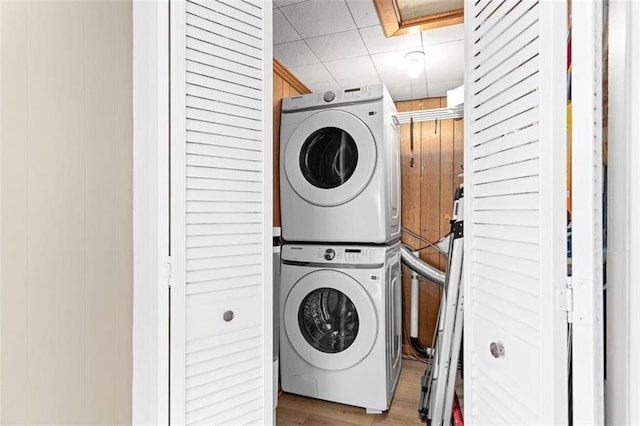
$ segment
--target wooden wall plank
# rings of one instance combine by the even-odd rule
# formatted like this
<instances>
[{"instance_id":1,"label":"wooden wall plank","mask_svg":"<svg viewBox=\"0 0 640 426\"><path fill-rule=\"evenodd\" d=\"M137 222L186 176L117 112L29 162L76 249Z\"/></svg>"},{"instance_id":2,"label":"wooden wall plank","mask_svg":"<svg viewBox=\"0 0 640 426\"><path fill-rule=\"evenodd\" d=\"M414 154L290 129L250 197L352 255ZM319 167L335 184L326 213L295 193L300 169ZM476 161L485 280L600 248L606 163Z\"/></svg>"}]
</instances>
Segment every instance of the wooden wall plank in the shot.
<instances>
[{"instance_id":1,"label":"wooden wall plank","mask_svg":"<svg viewBox=\"0 0 640 426\"><path fill-rule=\"evenodd\" d=\"M310 93L310 89L300 81L285 67L276 59L274 57L273 62L273 69L276 74L283 80L293 86L299 94L303 94Z\"/></svg>"},{"instance_id":2,"label":"wooden wall plank","mask_svg":"<svg viewBox=\"0 0 640 426\"><path fill-rule=\"evenodd\" d=\"M405 124L400 125L401 176L401 222L403 227L420 236L421 176L421 135L422 123L414 123L413 135L414 134L413 150L411 146L411 124ZM399 102L397 106L399 112L410 111L420 107L418 101L407 101L405 102ZM413 167L411 164L413 158Z\"/></svg>"},{"instance_id":3,"label":"wooden wall plank","mask_svg":"<svg viewBox=\"0 0 640 426\"><path fill-rule=\"evenodd\" d=\"M409 235L405 230L409 230L434 243L449 231L449 225L455 189L463 180L457 176L462 172L461 166L463 159L463 119L450 119L436 122L430 121L414 124L414 150L415 160L414 167L410 168L409 125L401 125L400 131L401 145L402 203L402 224L404 229L402 241L416 248L422 248L420 258L445 271L447 263L446 257L441 256L435 248L424 248L429 245ZM419 341L424 346L431 346L442 291L441 287L425 279L420 279ZM446 98L431 98L419 100L399 102L396 105L399 112L446 107ZM405 334L409 334L410 320L410 270L403 266L403 277ZM405 340L404 353L412 353L407 341Z\"/></svg>"},{"instance_id":4,"label":"wooden wall plank","mask_svg":"<svg viewBox=\"0 0 640 426\"><path fill-rule=\"evenodd\" d=\"M283 98L291 96L296 96L301 94L310 93L309 90L280 64L275 59L273 65L274 69L273 76L273 226L277 227L281 226L280 213L279 166L280 162L280 130L281 108L281 102Z\"/></svg>"},{"instance_id":5,"label":"wooden wall plank","mask_svg":"<svg viewBox=\"0 0 640 426\"><path fill-rule=\"evenodd\" d=\"M275 71L273 74L273 227L280 227L280 204L279 175L280 153L280 130L281 108L281 101L283 97L282 93L283 93L284 80Z\"/></svg>"},{"instance_id":6,"label":"wooden wall plank","mask_svg":"<svg viewBox=\"0 0 640 426\"><path fill-rule=\"evenodd\" d=\"M301 94L294 86L290 86L290 91L289 95L290 97L297 96Z\"/></svg>"},{"instance_id":7,"label":"wooden wall plank","mask_svg":"<svg viewBox=\"0 0 640 426\"><path fill-rule=\"evenodd\" d=\"M440 146L441 179L440 190L440 237L446 235L450 229L450 222L454 196L455 186L454 187L455 176L457 173L454 169L454 119L440 120L440 127L441 131ZM447 257L440 254L440 268L444 270L447 266ZM441 108L446 107L446 97L441 99Z\"/></svg>"},{"instance_id":8,"label":"wooden wall plank","mask_svg":"<svg viewBox=\"0 0 640 426\"><path fill-rule=\"evenodd\" d=\"M440 183L441 179L440 160L440 122L428 121L422 124L421 179L421 203L420 207L421 215L421 236L431 243L435 242L441 237L439 222L441 209L440 202ZM433 330L436 324L441 293L441 286L422 278L420 289L420 317L419 340L424 345L430 346L433 338ZM429 264L441 269L438 251L431 246L421 251L421 258ZM440 108L440 98L430 98L423 101L422 109L433 109Z\"/></svg>"},{"instance_id":9,"label":"wooden wall plank","mask_svg":"<svg viewBox=\"0 0 640 426\"><path fill-rule=\"evenodd\" d=\"M454 131L453 135L454 139L454 188L458 188L458 187L463 181L462 177L464 160L463 156L464 136L464 120L460 118L458 119L454 119Z\"/></svg>"},{"instance_id":10,"label":"wooden wall plank","mask_svg":"<svg viewBox=\"0 0 640 426\"><path fill-rule=\"evenodd\" d=\"M411 124L400 124L401 185L401 221L402 227L417 235L420 235L420 208L421 186L421 129L422 123L414 123L414 134L413 153L411 147ZM403 265L402 270L404 318L403 322L405 330L404 336L405 340L404 344L407 345L410 328L411 271ZM406 101L397 103L398 112L417 110L421 108L421 101ZM421 246L420 240L413 237L407 232L402 232L402 242L417 249ZM405 353L410 351L405 345ZM411 165L413 157L413 168Z\"/></svg>"},{"instance_id":11,"label":"wooden wall plank","mask_svg":"<svg viewBox=\"0 0 640 426\"><path fill-rule=\"evenodd\" d=\"M422 146L421 155L421 197L420 201L421 223L420 232L421 236L431 242L435 242L441 237L439 225L440 207L440 183L441 179L440 160L440 121L429 121L422 123L421 142ZM429 248L422 251L423 259L433 266L439 266L439 259L436 249ZM440 98L424 99L423 109L431 109L440 108Z\"/></svg>"}]
</instances>

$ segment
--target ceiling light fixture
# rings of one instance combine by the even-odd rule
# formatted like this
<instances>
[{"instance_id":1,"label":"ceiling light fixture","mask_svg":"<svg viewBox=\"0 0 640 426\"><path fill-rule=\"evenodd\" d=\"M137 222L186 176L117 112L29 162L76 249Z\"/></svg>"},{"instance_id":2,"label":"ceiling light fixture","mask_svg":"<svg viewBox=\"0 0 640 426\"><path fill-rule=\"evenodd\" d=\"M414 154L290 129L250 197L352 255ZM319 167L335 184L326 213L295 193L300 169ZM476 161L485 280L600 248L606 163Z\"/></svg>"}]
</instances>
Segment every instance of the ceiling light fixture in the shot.
<instances>
[{"instance_id":1,"label":"ceiling light fixture","mask_svg":"<svg viewBox=\"0 0 640 426\"><path fill-rule=\"evenodd\" d=\"M425 53L422 51L413 51L405 54L405 64L406 62L408 76L412 79L417 77L421 74L424 69L424 63Z\"/></svg>"}]
</instances>

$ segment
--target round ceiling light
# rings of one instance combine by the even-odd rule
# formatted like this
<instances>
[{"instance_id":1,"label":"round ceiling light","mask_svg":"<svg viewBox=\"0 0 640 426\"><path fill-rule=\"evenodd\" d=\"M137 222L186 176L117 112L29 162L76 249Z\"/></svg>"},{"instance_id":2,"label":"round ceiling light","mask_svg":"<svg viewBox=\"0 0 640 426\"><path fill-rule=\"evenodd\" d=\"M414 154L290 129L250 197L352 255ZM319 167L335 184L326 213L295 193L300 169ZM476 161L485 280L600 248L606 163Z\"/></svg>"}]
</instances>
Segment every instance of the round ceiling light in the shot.
<instances>
[{"instance_id":1,"label":"round ceiling light","mask_svg":"<svg viewBox=\"0 0 640 426\"><path fill-rule=\"evenodd\" d=\"M405 54L405 62L407 67L407 71L409 78L416 78L421 74L424 69L424 63L425 53L422 51L413 51Z\"/></svg>"}]
</instances>

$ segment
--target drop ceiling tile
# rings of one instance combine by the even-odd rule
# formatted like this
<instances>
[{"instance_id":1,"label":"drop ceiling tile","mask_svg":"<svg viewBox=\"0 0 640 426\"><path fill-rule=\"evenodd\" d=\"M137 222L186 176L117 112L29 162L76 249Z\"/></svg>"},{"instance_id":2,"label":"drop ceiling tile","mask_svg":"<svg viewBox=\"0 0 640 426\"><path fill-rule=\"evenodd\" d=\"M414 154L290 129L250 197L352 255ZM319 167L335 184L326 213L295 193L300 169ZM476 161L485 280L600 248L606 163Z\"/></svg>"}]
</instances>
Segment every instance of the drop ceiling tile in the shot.
<instances>
[{"instance_id":1,"label":"drop ceiling tile","mask_svg":"<svg viewBox=\"0 0 640 426\"><path fill-rule=\"evenodd\" d=\"M387 38L385 37L381 25L369 27L359 29L365 44L370 54L394 51L397 50L412 49L421 50L422 44L420 33L409 34Z\"/></svg>"},{"instance_id":2,"label":"drop ceiling tile","mask_svg":"<svg viewBox=\"0 0 640 426\"><path fill-rule=\"evenodd\" d=\"M274 5L278 7L284 7L293 4L305 1L308 1L306 0L274 0Z\"/></svg>"},{"instance_id":3,"label":"drop ceiling tile","mask_svg":"<svg viewBox=\"0 0 640 426\"><path fill-rule=\"evenodd\" d=\"M334 80L333 78L322 63L313 64L288 68L291 73L299 80L308 86L314 83L330 81Z\"/></svg>"},{"instance_id":4,"label":"drop ceiling tile","mask_svg":"<svg viewBox=\"0 0 640 426\"><path fill-rule=\"evenodd\" d=\"M321 61L328 61L342 59L359 56L367 55L367 51L357 30L342 32L323 36L310 38L306 39L308 45Z\"/></svg>"},{"instance_id":5,"label":"drop ceiling tile","mask_svg":"<svg viewBox=\"0 0 640 426\"><path fill-rule=\"evenodd\" d=\"M383 83L388 86L407 85L405 86L411 85L411 80L404 72L399 74L387 74L379 75ZM424 80L424 76L420 77Z\"/></svg>"},{"instance_id":6,"label":"drop ceiling tile","mask_svg":"<svg viewBox=\"0 0 640 426\"><path fill-rule=\"evenodd\" d=\"M274 52L273 50L274 55L285 67L289 68L316 63L320 62L319 61L315 54L311 50L303 40L296 41L279 44L273 46Z\"/></svg>"},{"instance_id":7,"label":"drop ceiling tile","mask_svg":"<svg viewBox=\"0 0 640 426\"><path fill-rule=\"evenodd\" d=\"M394 101L409 100L426 98L428 93L426 83L423 78L416 78L418 79L399 81L387 81L383 80Z\"/></svg>"},{"instance_id":8,"label":"drop ceiling tile","mask_svg":"<svg viewBox=\"0 0 640 426\"><path fill-rule=\"evenodd\" d=\"M385 76L381 76L383 83L388 87L390 91L396 91L400 89L408 88L409 90L413 88L414 91L421 87L426 91L426 83L424 83L424 78L418 79L418 83L414 83L406 77L399 79L389 78ZM404 100L414 98L403 97Z\"/></svg>"},{"instance_id":9,"label":"drop ceiling tile","mask_svg":"<svg viewBox=\"0 0 640 426\"><path fill-rule=\"evenodd\" d=\"M430 97L427 86L419 86L415 87L411 87L411 99L422 99Z\"/></svg>"},{"instance_id":10,"label":"drop ceiling tile","mask_svg":"<svg viewBox=\"0 0 640 426\"><path fill-rule=\"evenodd\" d=\"M370 56L361 56L359 57L351 58L334 61L328 61L324 63L328 70L336 80L359 77L365 77L376 76L378 75Z\"/></svg>"},{"instance_id":11,"label":"drop ceiling tile","mask_svg":"<svg viewBox=\"0 0 640 426\"><path fill-rule=\"evenodd\" d=\"M395 87L393 88L404 86L409 86L410 84L409 80L408 78L404 78L401 80L397 78L390 74L386 74L384 75L380 75L380 78L383 84L388 88Z\"/></svg>"},{"instance_id":12,"label":"drop ceiling tile","mask_svg":"<svg viewBox=\"0 0 640 426\"><path fill-rule=\"evenodd\" d=\"M422 32L422 40L424 46L460 40L464 40L464 29L463 24L454 25L427 30Z\"/></svg>"},{"instance_id":13,"label":"drop ceiling tile","mask_svg":"<svg viewBox=\"0 0 640 426\"><path fill-rule=\"evenodd\" d=\"M458 80L456 81L446 82L429 84L427 85L430 98L431 97L437 97L446 96L448 91L456 88L460 86L464 83L463 80Z\"/></svg>"},{"instance_id":14,"label":"drop ceiling tile","mask_svg":"<svg viewBox=\"0 0 640 426\"><path fill-rule=\"evenodd\" d=\"M295 30L280 11L281 10L277 9L273 9L273 44L279 44L297 40L300 40L301 38Z\"/></svg>"},{"instance_id":15,"label":"drop ceiling tile","mask_svg":"<svg viewBox=\"0 0 640 426\"><path fill-rule=\"evenodd\" d=\"M426 61L426 77L429 84L463 80L464 78L464 42L461 40L452 42L433 45L425 47Z\"/></svg>"},{"instance_id":16,"label":"drop ceiling tile","mask_svg":"<svg viewBox=\"0 0 640 426\"><path fill-rule=\"evenodd\" d=\"M378 76L370 76L368 77L360 77L354 78L338 79L337 82L341 88L346 89L362 87L372 85L379 84L382 82Z\"/></svg>"},{"instance_id":17,"label":"drop ceiling tile","mask_svg":"<svg viewBox=\"0 0 640 426\"><path fill-rule=\"evenodd\" d=\"M400 86L395 88L391 88L387 87L387 88L392 99L395 102L406 100L411 100L411 94L410 87L406 86Z\"/></svg>"},{"instance_id":18,"label":"drop ceiling tile","mask_svg":"<svg viewBox=\"0 0 640 426\"><path fill-rule=\"evenodd\" d=\"M355 23L346 5L344 0L326 0L324 1L308 1L294 4L280 8L281 11L297 32L304 38L320 36L348 30L356 29Z\"/></svg>"},{"instance_id":19,"label":"drop ceiling tile","mask_svg":"<svg viewBox=\"0 0 640 426\"><path fill-rule=\"evenodd\" d=\"M422 99L427 97L427 91L426 87L411 87L409 84L404 86L400 86L388 88L388 90L394 102L404 101L411 100Z\"/></svg>"},{"instance_id":20,"label":"drop ceiling tile","mask_svg":"<svg viewBox=\"0 0 640 426\"><path fill-rule=\"evenodd\" d=\"M347 5L353 17L358 28L368 27L381 24L374 4L372 0L348 0Z\"/></svg>"}]
</instances>

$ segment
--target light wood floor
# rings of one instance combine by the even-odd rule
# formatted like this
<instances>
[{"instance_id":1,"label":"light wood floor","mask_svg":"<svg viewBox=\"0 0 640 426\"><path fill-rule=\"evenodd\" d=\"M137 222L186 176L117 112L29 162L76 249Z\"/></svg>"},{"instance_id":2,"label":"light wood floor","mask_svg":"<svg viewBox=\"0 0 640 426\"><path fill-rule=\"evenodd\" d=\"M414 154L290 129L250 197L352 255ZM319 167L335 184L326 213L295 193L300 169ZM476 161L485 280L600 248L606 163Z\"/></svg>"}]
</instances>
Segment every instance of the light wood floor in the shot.
<instances>
[{"instance_id":1,"label":"light wood floor","mask_svg":"<svg viewBox=\"0 0 640 426\"><path fill-rule=\"evenodd\" d=\"M279 396L276 420L278 426L299 425L311 426L316 425L424 425L418 415L418 406L421 394L421 378L425 370L425 364L416 360L403 359L402 370L390 409L386 412L378 415L366 413L365 409L284 393Z\"/></svg>"}]
</instances>

